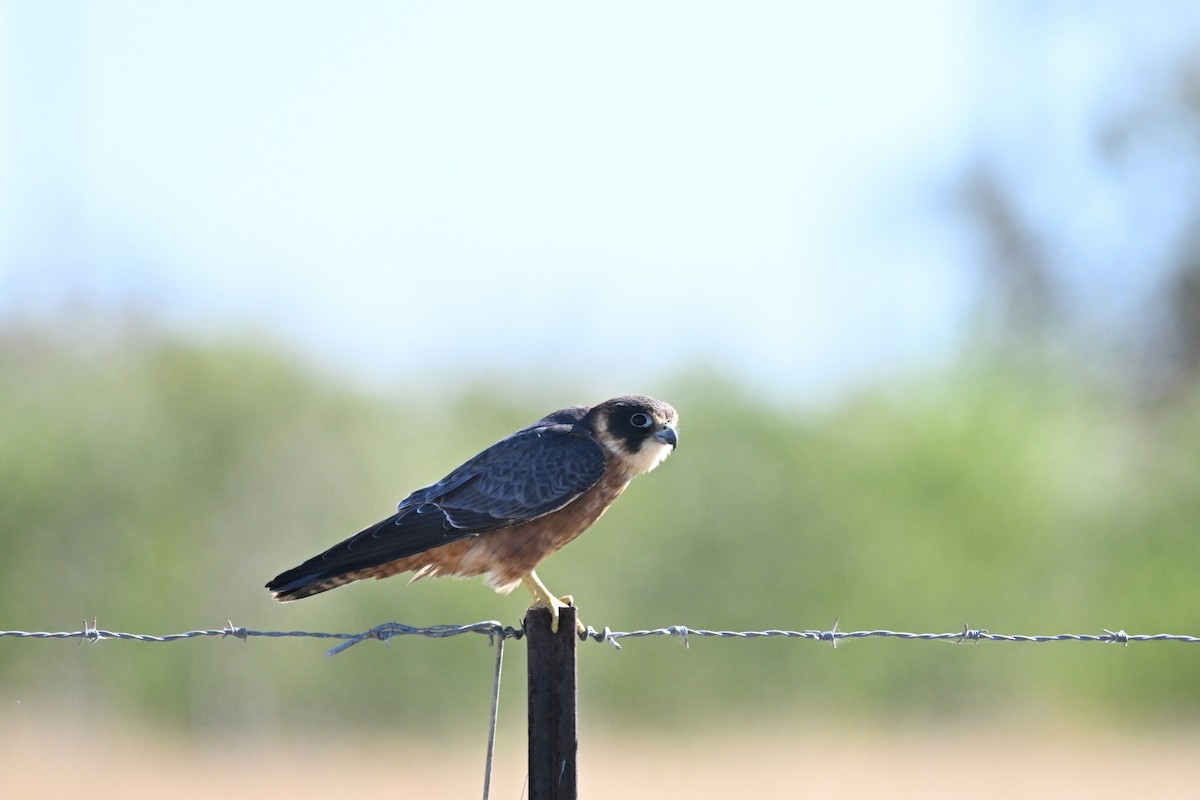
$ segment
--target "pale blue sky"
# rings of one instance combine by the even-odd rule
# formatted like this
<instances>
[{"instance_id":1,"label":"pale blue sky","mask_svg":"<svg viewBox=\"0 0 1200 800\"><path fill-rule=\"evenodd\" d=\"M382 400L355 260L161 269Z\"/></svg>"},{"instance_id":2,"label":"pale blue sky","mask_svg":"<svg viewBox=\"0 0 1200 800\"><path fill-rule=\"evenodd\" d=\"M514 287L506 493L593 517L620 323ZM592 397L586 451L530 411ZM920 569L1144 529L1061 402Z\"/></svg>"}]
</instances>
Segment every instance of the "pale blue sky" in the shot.
<instances>
[{"instance_id":1,"label":"pale blue sky","mask_svg":"<svg viewBox=\"0 0 1200 800\"><path fill-rule=\"evenodd\" d=\"M289 3L9 2L2 6L5 87L0 136L0 316L33 316L74 302L151 308L167 325L187 331L257 331L378 384L392 386L481 370L522 384L552 374L592 391L648 390L682 369L705 364L785 395L817 391L938 359L954 350L976 297L979 273L947 193L969 157L988 149L1018 177L1027 207L1061 221L1062 245L1081 252L1080 294L1103 306L1129 279L1111 254L1131 245L1121 231L1145 206L1114 195L1088 149L1089 123L1107 93L1141 91L1132 67L1194 39L1196 16L1185 4L1164 4L1158 14L1078 3L948 3Z\"/></svg>"}]
</instances>

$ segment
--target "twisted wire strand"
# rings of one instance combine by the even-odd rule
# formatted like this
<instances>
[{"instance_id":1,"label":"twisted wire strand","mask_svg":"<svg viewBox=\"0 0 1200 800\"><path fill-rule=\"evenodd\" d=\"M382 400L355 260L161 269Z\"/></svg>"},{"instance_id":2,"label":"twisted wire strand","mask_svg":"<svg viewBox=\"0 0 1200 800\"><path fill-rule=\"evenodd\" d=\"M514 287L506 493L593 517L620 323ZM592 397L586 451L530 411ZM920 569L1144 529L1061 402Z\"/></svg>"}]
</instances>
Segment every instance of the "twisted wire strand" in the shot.
<instances>
[{"instance_id":1,"label":"twisted wire strand","mask_svg":"<svg viewBox=\"0 0 1200 800\"><path fill-rule=\"evenodd\" d=\"M986 630L965 628L959 632L924 633L884 630L841 631L836 629L795 631L785 630L742 631L692 629L682 626L673 626L665 628L620 632L589 632L589 636L597 641L664 635L676 636L685 640L691 637L706 637L740 639L779 637L829 642L835 646L841 640L874 637L930 641L950 641L956 643L985 641L1023 643L1041 643L1067 641L1114 643L1127 645L1132 642L1169 641L1188 643L1200 643L1200 637L1175 634L1129 634L1122 630L1112 631L1105 628L1102 634L1007 635L990 633Z\"/></svg>"},{"instance_id":2,"label":"twisted wire strand","mask_svg":"<svg viewBox=\"0 0 1200 800\"><path fill-rule=\"evenodd\" d=\"M973 629L968 626L957 632L921 633L885 630L840 631L836 621L830 630L809 629L800 631L776 629L743 631L696 629L681 625L630 631L597 630L590 627L579 638L609 644L620 650L620 640L658 636L681 638L686 646L692 637L730 639L787 638L826 642L835 647L839 641L874 637L908 640L963 642L1041 643L1071 641L1129 645L1133 642L1163 642L1200 643L1200 637L1176 634L1129 634L1122 630L1105 629L1099 634L1060 634L1048 635L994 634L985 629ZM236 626L230 621L222 628L195 630L158 636L99 629L94 619L90 625L85 621L82 630L60 632L0 630L0 636L22 639L73 639L94 644L104 640L119 640L162 643L205 637L234 637L244 641L252 637L337 639L343 642L327 652L330 657L366 640L390 641L399 636L420 636L439 639L472 633L486 635L492 643L497 639L522 639L524 628L504 625L497 621L489 620L463 625L439 625L420 627L394 622L385 623L359 633L302 631L262 631Z\"/></svg>"}]
</instances>

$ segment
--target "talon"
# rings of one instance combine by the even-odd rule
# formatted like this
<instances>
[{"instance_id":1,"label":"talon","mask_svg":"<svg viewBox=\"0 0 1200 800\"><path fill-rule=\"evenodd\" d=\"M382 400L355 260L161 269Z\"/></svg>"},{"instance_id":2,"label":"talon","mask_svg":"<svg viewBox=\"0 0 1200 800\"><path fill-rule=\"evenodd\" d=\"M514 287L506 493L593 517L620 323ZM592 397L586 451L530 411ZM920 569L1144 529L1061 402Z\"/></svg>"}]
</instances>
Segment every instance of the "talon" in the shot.
<instances>
[{"instance_id":1,"label":"talon","mask_svg":"<svg viewBox=\"0 0 1200 800\"><path fill-rule=\"evenodd\" d=\"M551 624L551 632L557 634L559 627L559 612L562 607L574 607L573 597L569 594L560 598L553 595L537 576L536 572L532 572L521 581L530 592L534 600L534 607L545 607L549 609L552 617ZM586 628L576 615L576 631L581 634L585 632Z\"/></svg>"},{"instance_id":2,"label":"talon","mask_svg":"<svg viewBox=\"0 0 1200 800\"><path fill-rule=\"evenodd\" d=\"M559 629L560 609L568 606L552 596L548 599L552 601L546 604L549 608L552 616L551 623L551 632L557 634ZM534 605L541 605L540 603Z\"/></svg>"}]
</instances>

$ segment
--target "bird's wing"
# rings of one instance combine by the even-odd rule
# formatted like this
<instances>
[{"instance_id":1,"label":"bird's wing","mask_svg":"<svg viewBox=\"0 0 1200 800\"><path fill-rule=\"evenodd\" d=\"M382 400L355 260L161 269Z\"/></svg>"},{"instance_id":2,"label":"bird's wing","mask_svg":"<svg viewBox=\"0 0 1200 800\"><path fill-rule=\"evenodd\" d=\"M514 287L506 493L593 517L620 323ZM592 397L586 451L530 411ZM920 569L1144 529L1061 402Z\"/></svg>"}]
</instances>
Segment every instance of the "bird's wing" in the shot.
<instances>
[{"instance_id":1,"label":"bird's wing","mask_svg":"<svg viewBox=\"0 0 1200 800\"><path fill-rule=\"evenodd\" d=\"M599 481L606 465L603 451L594 440L577 432L572 425L552 422L528 427L489 447L438 482L413 493L400 504L396 514L364 530L310 560L276 577L266 586L281 599L305 596L304 588L347 573L375 567L467 537L521 524L562 508Z\"/></svg>"},{"instance_id":2,"label":"bird's wing","mask_svg":"<svg viewBox=\"0 0 1200 800\"><path fill-rule=\"evenodd\" d=\"M570 426L554 424L525 429L490 447L440 481L413 494L397 507L400 515L428 513L430 504L443 514L449 527L468 534L485 532L526 522L561 508L595 484L603 474L605 463L603 451L592 439L573 433Z\"/></svg>"}]
</instances>

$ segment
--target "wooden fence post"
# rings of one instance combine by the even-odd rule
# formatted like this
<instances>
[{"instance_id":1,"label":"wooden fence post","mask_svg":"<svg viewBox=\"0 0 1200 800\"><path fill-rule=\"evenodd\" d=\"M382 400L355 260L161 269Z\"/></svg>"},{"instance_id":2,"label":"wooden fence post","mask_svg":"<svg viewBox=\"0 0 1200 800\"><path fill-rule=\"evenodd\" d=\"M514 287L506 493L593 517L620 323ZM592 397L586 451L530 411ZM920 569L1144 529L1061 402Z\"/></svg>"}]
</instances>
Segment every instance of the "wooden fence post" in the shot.
<instances>
[{"instance_id":1,"label":"wooden fence post","mask_svg":"<svg viewBox=\"0 0 1200 800\"><path fill-rule=\"evenodd\" d=\"M577 663L576 608L560 608L558 633L551 633L551 613L547 608L530 608L525 619L528 657L528 772L529 800L577 800Z\"/></svg>"}]
</instances>

